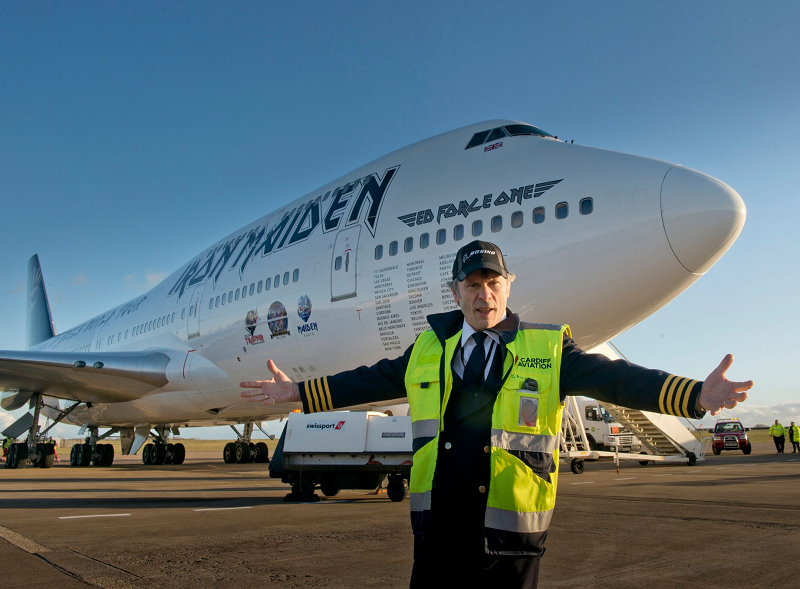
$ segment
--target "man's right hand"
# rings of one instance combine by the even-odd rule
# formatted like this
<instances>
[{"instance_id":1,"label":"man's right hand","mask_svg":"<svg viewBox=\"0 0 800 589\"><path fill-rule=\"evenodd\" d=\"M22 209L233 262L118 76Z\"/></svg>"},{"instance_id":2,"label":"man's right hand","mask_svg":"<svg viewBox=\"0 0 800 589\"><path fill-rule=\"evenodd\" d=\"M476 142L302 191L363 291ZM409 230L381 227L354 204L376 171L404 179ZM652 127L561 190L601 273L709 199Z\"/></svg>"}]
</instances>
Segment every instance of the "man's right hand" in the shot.
<instances>
[{"instance_id":1,"label":"man's right hand","mask_svg":"<svg viewBox=\"0 0 800 589\"><path fill-rule=\"evenodd\" d=\"M274 362L270 359L267 365L273 376L271 379L262 381L248 381L240 383L240 387L253 390L245 390L241 392L241 397L249 399L250 402L262 402L268 405L279 403L294 402L300 402L299 385L293 382L276 366Z\"/></svg>"}]
</instances>

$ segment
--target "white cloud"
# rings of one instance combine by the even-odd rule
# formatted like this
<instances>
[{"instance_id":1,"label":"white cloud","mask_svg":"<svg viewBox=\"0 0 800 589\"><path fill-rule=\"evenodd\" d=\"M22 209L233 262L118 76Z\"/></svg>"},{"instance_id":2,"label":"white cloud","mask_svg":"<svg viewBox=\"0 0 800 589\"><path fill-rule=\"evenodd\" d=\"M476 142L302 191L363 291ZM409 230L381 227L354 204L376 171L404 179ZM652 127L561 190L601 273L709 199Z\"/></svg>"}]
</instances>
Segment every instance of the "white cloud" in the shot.
<instances>
[{"instance_id":1,"label":"white cloud","mask_svg":"<svg viewBox=\"0 0 800 589\"><path fill-rule=\"evenodd\" d=\"M167 274L166 272L151 272L146 273L147 288L151 288L159 283L166 278Z\"/></svg>"},{"instance_id":2,"label":"white cloud","mask_svg":"<svg viewBox=\"0 0 800 589\"><path fill-rule=\"evenodd\" d=\"M10 413L4 412L0 412L0 431L4 430L7 427L13 423L15 419Z\"/></svg>"},{"instance_id":3,"label":"white cloud","mask_svg":"<svg viewBox=\"0 0 800 589\"><path fill-rule=\"evenodd\" d=\"M800 424L800 400L792 400L774 405L753 405L748 402L740 403L734 410L724 410L716 416L706 415L704 419L700 420L707 428L718 419L735 417L742 421L746 427L752 427L759 424L770 425L777 419L786 426L792 421Z\"/></svg>"}]
</instances>

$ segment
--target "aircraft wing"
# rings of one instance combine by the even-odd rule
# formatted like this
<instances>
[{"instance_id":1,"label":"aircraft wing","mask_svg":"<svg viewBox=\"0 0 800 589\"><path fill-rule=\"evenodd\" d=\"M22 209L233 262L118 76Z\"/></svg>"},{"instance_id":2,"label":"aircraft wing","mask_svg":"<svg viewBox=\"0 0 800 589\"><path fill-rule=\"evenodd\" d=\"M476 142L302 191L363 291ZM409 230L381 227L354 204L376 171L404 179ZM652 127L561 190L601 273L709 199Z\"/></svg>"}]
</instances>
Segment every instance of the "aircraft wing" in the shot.
<instances>
[{"instance_id":1,"label":"aircraft wing","mask_svg":"<svg viewBox=\"0 0 800 589\"><path fill-rule=\"evenodd\" d=\"M40 392L50 397L97 403L111 403L135 400L168 384L167 367L171 359L165 350L145 350L147 351L91 353L27 351L0 351L0 390L17 394L3 398L1 405L3 409L12 410L23 406L33 394Z\"/></svg>"}]
</instances>

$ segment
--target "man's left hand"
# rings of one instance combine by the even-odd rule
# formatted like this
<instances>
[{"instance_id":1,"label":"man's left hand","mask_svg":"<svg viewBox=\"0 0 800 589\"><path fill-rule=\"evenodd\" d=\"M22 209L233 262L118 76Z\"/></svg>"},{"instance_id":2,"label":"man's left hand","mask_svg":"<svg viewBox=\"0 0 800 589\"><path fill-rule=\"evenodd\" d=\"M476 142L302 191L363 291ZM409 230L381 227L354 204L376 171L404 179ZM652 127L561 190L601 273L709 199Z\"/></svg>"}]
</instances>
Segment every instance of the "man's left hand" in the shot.
<instances>
[{"instance_id":1,"label":"man's left hand","mask_svg":"<svg viewBox=\"0 0 800 589\"><path fill-rule=\"evenodd\" d=\"M699 396L698 403L701 410L710 410L712 416L718 414L723 408L732 409L739 403L747 399L747 392L754 384L752 380L741 382L730 381L725 377L725 373L732 364L734 359L732 354L727 354L719 365L705 380Z\"/></svg>"}]
</instances>

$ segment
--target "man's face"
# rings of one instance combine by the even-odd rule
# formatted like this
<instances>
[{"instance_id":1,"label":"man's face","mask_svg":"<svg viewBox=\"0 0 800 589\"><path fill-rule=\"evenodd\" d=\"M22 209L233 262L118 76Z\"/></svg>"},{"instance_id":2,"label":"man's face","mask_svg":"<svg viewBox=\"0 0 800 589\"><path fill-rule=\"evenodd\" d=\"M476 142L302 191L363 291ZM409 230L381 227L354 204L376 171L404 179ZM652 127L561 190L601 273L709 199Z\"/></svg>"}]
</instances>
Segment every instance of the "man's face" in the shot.
<instances>
[{"instance_id":1,"label":"man's face","mask_svg":"<svg viewBox=\"0 0 800 589\"><path fill-rule=\"evenodd\" d=\"M506 305L510 290L510 282L499 274L491 270L482 269L471 273L461 282L457 281L452 292L455 300L465 317L468 324L476 330L481 331L491 328L499 323L506 311Z\"/></svg>"}]
</instances>

